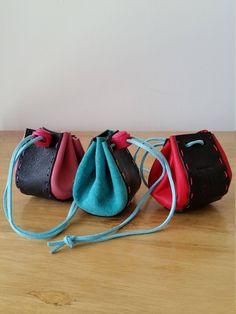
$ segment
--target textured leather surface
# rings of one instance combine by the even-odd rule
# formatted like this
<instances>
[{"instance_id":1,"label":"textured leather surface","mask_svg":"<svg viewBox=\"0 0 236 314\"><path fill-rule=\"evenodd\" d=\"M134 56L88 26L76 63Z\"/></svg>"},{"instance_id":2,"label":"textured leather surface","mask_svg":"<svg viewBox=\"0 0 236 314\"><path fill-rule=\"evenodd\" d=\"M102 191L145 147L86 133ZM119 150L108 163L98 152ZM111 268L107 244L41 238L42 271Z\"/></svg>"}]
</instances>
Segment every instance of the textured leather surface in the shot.
<instances>
[{"instance_id":1,"label":"textured leather surface","mask_svg":"<svg viewBox=\"0 0 236 314\"><path fill-rule=\"evenodd\" d=\"M231 172L226 155L219 143L213 134L207 131L202 131L198 133L172 136L168 139L161 151L166 158L170 166L176 190L177 198L176 211L181 211L192 208L201 207L217 200L227 193L231 179ZM172 197L169 183L166 174L163 179L153 191L152 196L161 204L170 210ZM151 186L160 175L162 170L160 163L156 160L151 169L149 177L149 186ZM186 143L197 140L204 140L204 145L196 144L190 147L186 147Z\"/></svg>"},{"instance_id":2,"label":"textured leather surface","mask_svg":"<svg viewBox=\"0 0 236 314\"><path fill-rule=\"evenodd\" d=\"M77 206L89 213L100 216L113 216L119 213L125 208L139 188L141 183L141 180L138 169L132 157L127 149L115 150L114 144L111 141L111 136L115 133L108 130L93 139L90 144L81 162L76 175L73 190L73 196Z\"/></svg>"},{"instance_id":3,"label":"textured leather surface","mask_svg":"<svg viewBox=\"0 0 236 314\"><path fill-rule=\"evenodd\" d=\"M112 145L109 144L109 148L112 153L113 157L114 158L122 176L126 185L128 193L128 203L130 202L136 193L139 189L141 184L141 180L138 167L137 166L133 158L128 149L118 149L120 150L113 149Z\"/></svg>"},{"instance_id":4,"label":"textured leather surface","mask_svg":"<svg viewBox=\"0 0 236 314\"><path fill-rule=\"evenodd\" d=\"M102 137L99 137L91 143L82 160L76 174L73 189L73 197L78 207L91 214L99 216L113 216L121 212L126 206L128 199L127 189L123 179L112 155L108 148L107 144Z\"/></svg>"},{"instance_id":5,"label":"textured leather surface","mask_svg":"<svg viewBox=\"0 0 236 314\"><path fill-rule=\"evenodd\" d=\"M174 136L171 136L165 143L161 151L167 160L169 164L176 191L176 211L182 211L188 202L189 196L189 184L188 180L187 173L183 164ZM170 209L172 204L172 194L169 181L167 174L165 174L163 178L152 192L152 196L163 206ZM155 182L162 174L162 167L159 161L155 160L151 168L148 180L149 187L151 187Z\"/></svg>"},{"instance_id":6,"label":"textured leather surface","mask_svg":"<svg viewBox=\"0 0 236 314\"><path fill-rule=\"evenodd\" d=\"M84 154L84 151L80 141L77 137L70 135L72 134L64 131L61 141L60 145L54 165L52 172L51 179L50 184L51 182L51 192L54 197L59 200L64 200L72 198L72 188L76 172L78 168L80 162Z\"/></svg>"},{"instance_id":7,"label":"textured leather surface","mask_svg":"<svg viewBox=\"0 0 236 314\"><path fill-rule=\"evenodd\" d=\"M203 131L205 132L199 132L195 134L189 134L176 136L176 142L186 169L188 177L190 189L189 202L185 208L194 208L203 206L220 199L228 190L230 182L230 175L227 170L225 162L223 162L222 156L217 146L211 133ZM199 139L204 141L204 145L194 145L190 147L186 147L186 143Z\"/></svg>"},{"instance_id":8,"label":"textured leather surface","mask_svg":"<svg viewBox=\"0 0 236 314\"><path fill-rule=\"evenodd\" d=\"M16 186L20 189L22 193L46 198L50 199L54 198L51 191L50 181L53 167L57 154L63 134L50 131L52 135L52 142L50 147L41 147L34 145L31 146L24 151L19 158L17 166L16 175ZM26 136L31 135L34 130L31 129L27 129L25 135Z\"/></svg>"},{"instance_id":9,"label":"textured leather surface","mask_svg":"<svg viewBox=\"0 0 236 314\"><path fill-rule=\"evenodd\" d=\"M133 158L128 149L116 149L111 141L111 137L118 131L114 132L111 133L113 134L109 134L109 131L107 131L98 136L105 136L103 135L107 133L107 137L106 141L108 145L108 147L112 154L123 178L127 188L128 196L128 203L130 202L140 187L141 183L141 180L139 170Z\"/></svg>"}]
</instances>

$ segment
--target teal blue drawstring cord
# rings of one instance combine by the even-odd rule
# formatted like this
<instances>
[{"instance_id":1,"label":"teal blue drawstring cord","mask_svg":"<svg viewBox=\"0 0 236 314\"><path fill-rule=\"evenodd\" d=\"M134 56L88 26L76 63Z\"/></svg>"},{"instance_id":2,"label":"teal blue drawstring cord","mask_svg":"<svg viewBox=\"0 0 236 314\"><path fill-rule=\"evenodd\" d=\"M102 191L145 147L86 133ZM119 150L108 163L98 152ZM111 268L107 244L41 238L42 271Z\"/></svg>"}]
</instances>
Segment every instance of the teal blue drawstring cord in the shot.
<instances>
[{"instance_id":1,"label":"teal blue drawstring cord","mask_svg":"<svg viewBox=\"0 0 236 314\"><path fill-rule=\"evenodd\" d=\"M82 236L71 236L67 235L61 240L50 242L48 242L48 246L53 246L50 252L53 253L55 252L63 246L66 245L71 248L80 243L102 242L105 241L120 237L152 233L161 230L168 224L172 217L174 213L176 205L176 193L174 184L170 168L166 159L155 147L154 145L159 146L159 143L152 145L148 143L155 138L145 140L135 137L131 137L133 138L127 140L128 142L137 146L142 149L146 150L141 162L142 168L141 172L143 172L143 167L144 161L148 153L149 153L159 161L162 167L162 173L156 181L143 196L134 210L129 217L125 219L122 223L106 231L95 234L86 235ZM121 233L111 234L120 229L133 219L137 214L140 211L141 207L150 195L153 190L164 177L166 172L169 180L172 196L172 205L168 215L166 219L158 226L154 228L134 231L130 231ZM162 143L163 146L163 140Z\"/></svg>"},{"instance_id":2,"label":"teal blue drawstring cord","mask_svg":"<svg viewBox=\"0 0 236 314\"><path fill-rule=\"evenodd\" d=\"M197 144L202 145L204 145L204 141L202 140L195 140L190 142L189 142L184 145L187 147L192 147L192 146Z\"/></svg>"},{"instance_id":3,"label":"teal blue drawstring cord","mask_svg":"<svg viewBox=\"0 0 236 314\"><path fill-rule=\"evenodd\" d=\"M15 224L13 220L12 209L12 179L15 165L19 157L28 147L32 145L36 142L43 139L42 135L37 137L30 135L20 142L17 146L13 152L10 163L9 168L8 177L3 199L3 206L6 217L8 220L10 225L14 231L20 235L28 238L37 239L44 239L53 237L64 230L69 223L73 217L77 210L77 205L73 202L71 205L70 209L66 218L62 223L48 231L42 232L32 232L22 229Z\"/></svg>"},{"instance_id":4,"label":"teal blue drawstring cord","mask_svg":"<svg viewBox=\"0 0 236 314\"><path fill-rule=\"evenodd\" d=\"M150 171L150 170L144 167L144 163L149 153L146 151L144 153L139 166L141 178L143 183L144 183L146 187L148 187L148 183L146 181L145 177L144 172L149 173ZM153 138L148 138L142 141L143 144L153 141L158 142L154 144L153 145L152 143L153 147L163 146L166 140L166 138L159 138L161 137L156 138L152 137ZM135 162L137 163L137 159L138 153L139 153L141 148L139 146L133 156ZM135 138L134 136L133 138Z\"/></svg>"},{"instance_id":5,"label":"teal blue drawstring cord","mask_svg":"<svg viewBox=\"0 0 236 314\"><path fill-rule=\"evenodd\" d=\"M166 138L160 137L154 137L143 139L133 136L131 137L134 138L141 140L143 144L146 143L148 143L152 141L159 142L159 145L157 146L163 146L164 142L165 144ZM133 156L133 158L136 162L137 159L137 156L141 149L141 147L138 147L135 152Z\"/></svg>"}]
</instances>

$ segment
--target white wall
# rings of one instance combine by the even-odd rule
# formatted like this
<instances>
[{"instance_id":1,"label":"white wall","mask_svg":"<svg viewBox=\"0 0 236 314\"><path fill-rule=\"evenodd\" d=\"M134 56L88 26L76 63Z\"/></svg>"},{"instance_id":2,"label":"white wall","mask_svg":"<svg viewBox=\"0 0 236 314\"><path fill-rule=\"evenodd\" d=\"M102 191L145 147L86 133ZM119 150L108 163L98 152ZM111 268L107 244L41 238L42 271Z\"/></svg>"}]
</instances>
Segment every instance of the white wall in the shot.
<instances>
[{"instance_id":1,"label":"white wall","mask_svg":"<svg viewBox=\"0 0 236 314\"><path fill-rule=\"evenodd\" d=\"M214 130L234 130L234 58L235 50L234 41L233 0L63 0L0 0L0 129L23 129L28 126L33 127L45 126L57 130L71 129L88 130L115 128L134 130L186 130L207 128Z\"/></svg>"}]
</instances>

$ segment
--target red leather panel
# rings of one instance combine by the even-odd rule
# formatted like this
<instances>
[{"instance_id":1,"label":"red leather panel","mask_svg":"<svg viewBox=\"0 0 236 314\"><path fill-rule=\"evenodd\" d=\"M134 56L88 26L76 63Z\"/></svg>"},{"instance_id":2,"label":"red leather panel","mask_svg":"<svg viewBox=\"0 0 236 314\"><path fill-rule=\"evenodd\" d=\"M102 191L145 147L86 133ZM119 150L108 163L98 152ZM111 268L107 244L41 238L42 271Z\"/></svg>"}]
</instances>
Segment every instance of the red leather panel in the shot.
<instances>
[{"instance_id":1,"label":"red leather panel","mask_svg":"<svg viewBox=\"0 0 236 314\"><path fill-rule=\"evenodd\" d=\"M178 148L175 140L175 136L171 136L164 146L161 151L166 158L168 162L171 169L172 175L176 190L177 200L176 207L176 211L182 211L188 202L189 196L189 185L186 171L182 162ZM165 175L163 179L154 190L152 193L152 195L160 204L169 209L171 208L172 199L171 195L171 191L167 175ZM158 178L161 175L162 169L161 165L158 160L155 160L150 172L148 182L150 187Z\"/></svg>"},{"instance_id":2,"label":"red leather panel","mask_svg":"<svg viewBox=\"0 0 236 314\"><path fill-rule=\"evenodd\" d=\"M63 135L53 169L51 179L51 192L56 199L60 200L64 200L72 198L72 188L74 180L75 175L80 162L84 154L84 151L81 144L80 140L74 136L69 133L65 132Z\"/></svg>"}]
</instances>

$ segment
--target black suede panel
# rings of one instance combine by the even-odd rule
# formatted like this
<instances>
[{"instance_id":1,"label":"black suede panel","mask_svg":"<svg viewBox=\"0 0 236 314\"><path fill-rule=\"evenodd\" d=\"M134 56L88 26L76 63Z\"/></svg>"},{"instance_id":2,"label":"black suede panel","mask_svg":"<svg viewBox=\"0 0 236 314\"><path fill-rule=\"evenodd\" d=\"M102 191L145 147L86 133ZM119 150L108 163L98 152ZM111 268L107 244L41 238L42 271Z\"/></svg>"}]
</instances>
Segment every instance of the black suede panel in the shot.
<instances>
[{"instance_id":1,"label":"black suede panel","mask_svg":"<svg viewBox=\"0 0 236 314\"><path fill-rule=\"evenodd\" d=\"M176 141L188 178L190 190L189 197L189 201L186 205L186 209L200 207L220 199L223 195L227 193L230 182L230 178L220 152L210 132L203 131L193 134L179 135L175 137ZM205 145L196 144L190 147L186 147L186 144L196 140L203 140Z\"/></svg>"}]
</instances>

